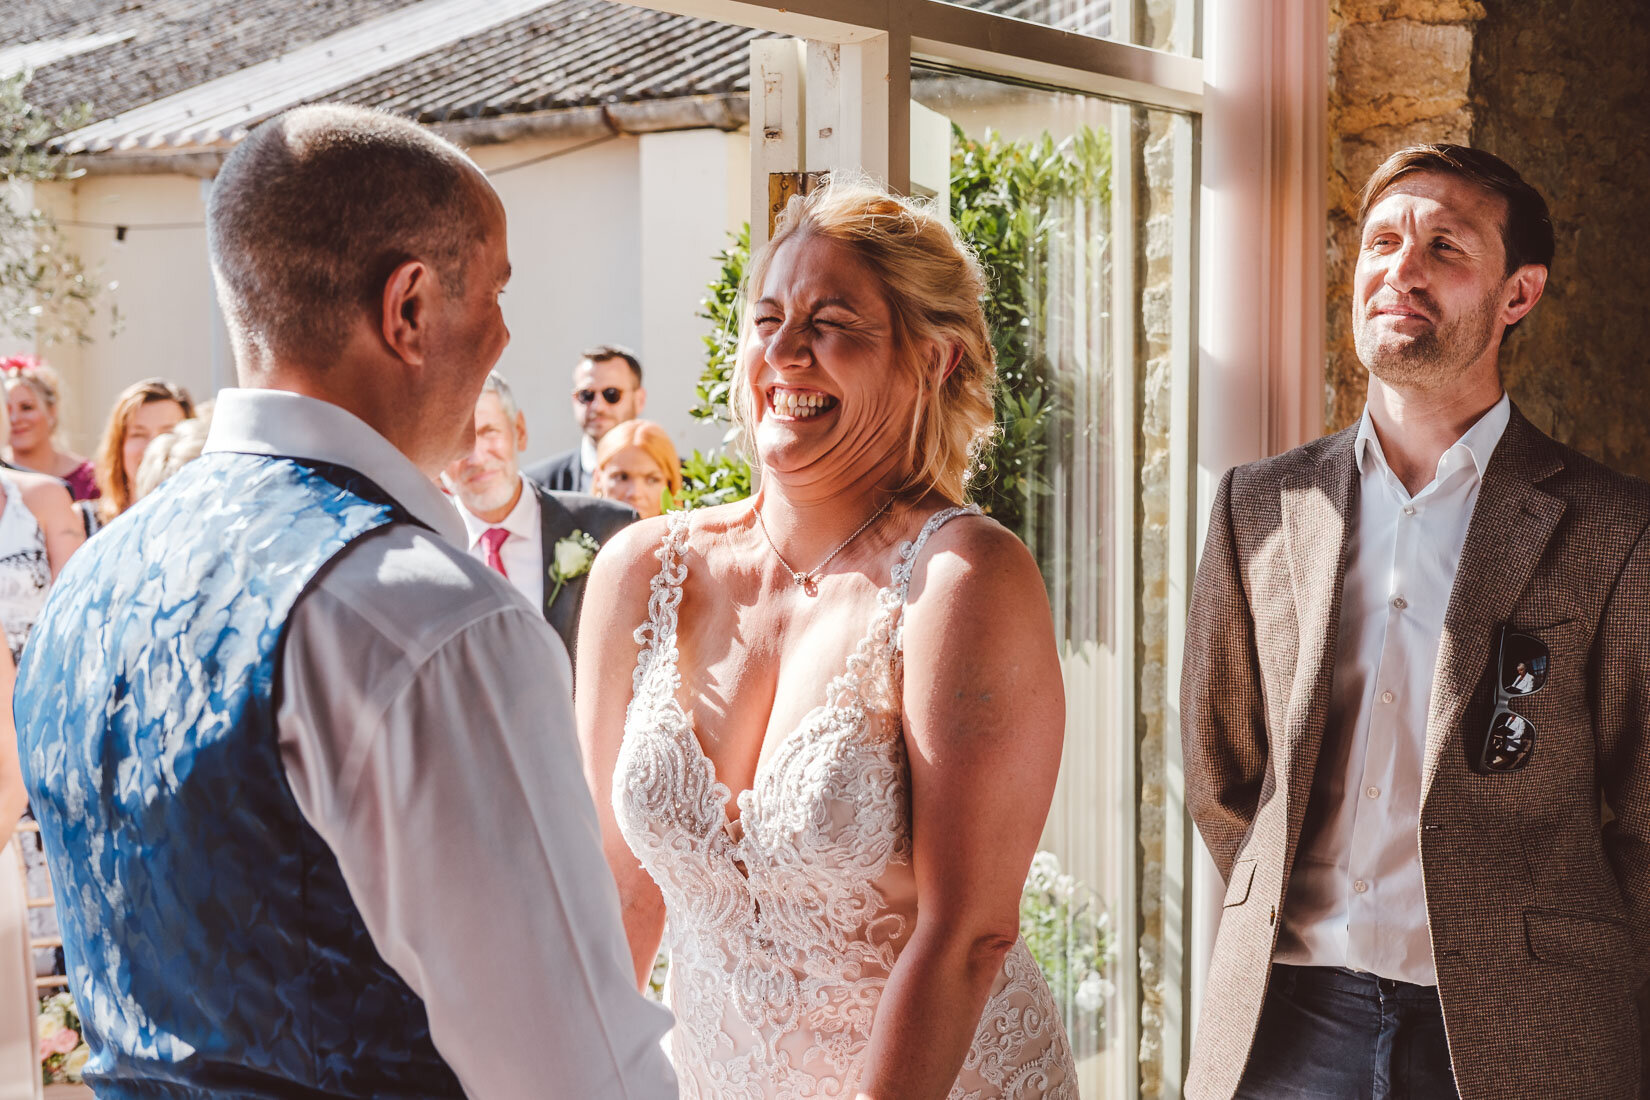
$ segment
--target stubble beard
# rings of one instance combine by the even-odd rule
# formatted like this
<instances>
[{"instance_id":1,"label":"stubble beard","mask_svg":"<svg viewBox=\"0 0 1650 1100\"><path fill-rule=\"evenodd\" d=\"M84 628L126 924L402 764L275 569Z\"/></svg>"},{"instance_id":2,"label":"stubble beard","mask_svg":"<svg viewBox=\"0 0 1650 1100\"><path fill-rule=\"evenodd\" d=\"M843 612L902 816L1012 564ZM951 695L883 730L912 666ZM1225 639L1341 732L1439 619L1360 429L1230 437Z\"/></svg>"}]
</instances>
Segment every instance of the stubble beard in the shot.
<instances>
[{"instance_id":1,"label":"stubble beard","mask_svg":"<svg viewBox=\"0 0 1650 1100\"><path fill-rule=\"evenodd\" d=\"M1397 346L1381 343L1374 318L1367 307L1354 326L1354 342L1358 357L1372 375L1396 389L1436 391L1449 388L1466 374L1481 358L1495 336L1494 320L1501 296L1498 290L1483 299L1471 312L1440 326L1429 327L1425 332ZM1426 302L1434 316L1439 315L1435 303Z\"/></svg>"}]
</instances>

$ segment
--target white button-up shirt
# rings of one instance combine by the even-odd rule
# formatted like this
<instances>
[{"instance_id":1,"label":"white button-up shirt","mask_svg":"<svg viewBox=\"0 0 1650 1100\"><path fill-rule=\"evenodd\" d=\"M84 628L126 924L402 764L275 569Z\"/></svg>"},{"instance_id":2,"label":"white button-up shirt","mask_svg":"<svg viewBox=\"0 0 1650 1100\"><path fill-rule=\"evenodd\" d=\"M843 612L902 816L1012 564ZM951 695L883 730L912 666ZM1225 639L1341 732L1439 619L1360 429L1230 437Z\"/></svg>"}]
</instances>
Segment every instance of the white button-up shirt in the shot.
<instances>
[{"instance_id":1,"label":"white button-up shirt","mask_svg":"<svg viewBox=\"0 0 1650 1100\"><path fill-rule=\"evenodd\" d=\"M574 734L568 658L555 633L495 572L464 554L465 528L447 499L400 451L362 421L335 405L278 390L231 390L219 394L206 449L281 455L339 464L364 474L431 530L400 522L361 537L339 554L295 606L284 645L277 727L283 768L302 815L331 849L377 950L424 1002L434 1044L471 1097L531 1100L551 1094L617 1100L663 1100L677 1096L673 1073L659 1045L671 1017L637 993L614 884L605 860Z\"/></svg>"},{"instance_id":2,"label":"white button-up shirt","mask_svg":"<svg viewBox=\"0 0 1650 1100\"><path fill-rule=\"evenodd\" d=\"M1510 419L1510 402L1504 394L1439 460L1434 480L1413 497L1389 468L1366 407L1354 444L1360 479L1357 514L1347 551L1331 698L1311 794L1282 918L1275 960L1296 965L1343 966L1418 985L1436 985L1420 860L1418 835L1425 730L1443 621L1484 470Z\"/></svg>"},{"instance_id":3,"label":"white button-up shirt","mask_svg":"<svg viewBox=\"0 0 1650 1100\"><path fill-rule=\"evenodd\" d=\"M542 610L544 595L547 563L544 554L540 504L537 494L524 475L518 475L522 491L514 508L499 524L488 524L469 511L455 494L452 498L466 529L468 551L473 558L486 563L486 553L480 539L492 527L504 528L509 534L500 546L499 555L511 584L526 597L532 607Z\"/></svg>"}]
</instances>

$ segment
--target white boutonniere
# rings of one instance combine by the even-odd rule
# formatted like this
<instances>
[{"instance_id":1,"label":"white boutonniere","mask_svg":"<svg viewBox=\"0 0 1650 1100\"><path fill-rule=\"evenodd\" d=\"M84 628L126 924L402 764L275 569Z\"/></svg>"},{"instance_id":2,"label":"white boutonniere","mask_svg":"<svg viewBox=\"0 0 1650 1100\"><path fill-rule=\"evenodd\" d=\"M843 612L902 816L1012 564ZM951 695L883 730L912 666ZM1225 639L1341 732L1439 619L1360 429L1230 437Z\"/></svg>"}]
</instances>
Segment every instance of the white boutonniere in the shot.
<instances>
[{"instance_id":1,"label":"white boutonniere","mask_svg":"<svg viewBox=\"0 0 1650 1100\"><path fill-rule=\"evenodd\" d=\"M553 548L552 561L548 569L548 578L555 583L547 605L551 607L567 582L588 573L601 546L591 535L579 530L575 530L568 536L557 541Z\"/></svg>"}]
</instances>

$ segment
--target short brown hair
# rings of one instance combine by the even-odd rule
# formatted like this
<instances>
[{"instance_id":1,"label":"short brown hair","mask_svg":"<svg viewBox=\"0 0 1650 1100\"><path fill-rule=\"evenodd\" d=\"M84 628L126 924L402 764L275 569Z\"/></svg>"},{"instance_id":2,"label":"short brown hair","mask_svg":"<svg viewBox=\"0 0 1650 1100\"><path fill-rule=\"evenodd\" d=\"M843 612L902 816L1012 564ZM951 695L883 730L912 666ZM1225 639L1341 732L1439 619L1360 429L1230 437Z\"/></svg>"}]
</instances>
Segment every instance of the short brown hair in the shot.
<instances>
[{"instance_id":1,"label":"short brown hair","mask_svg":"<svg viewBox=\"0 0 1650 1100\"><path fill-rule=\"evenodd\" d=\"M172 401L180 406L187 420L195 415L194 405L186 389L159 377L140 381L129 386L117 397L94 459L95 478L101 494L97 508L105 522L122 513L138 498L135 490L136 470L126 470L124 463L124 443L133 418L141 406L162 401Z\"/></svg>"},{"instance_id":2,"label":"short brown hair","mask_svg":"<svg viewBox=\"0 0 1650 1100\"><path fill-rule=\"evenodd\" d=\"M1451 144L1418 144L1398 150L1386 159L1367 181L1360 195L1358 226L1362 228L1374 203L1399 179L1410 174L1426 172L1453 175L1503 198L1508 208L1501 228L1508 275L1527 264L1537 264L1551 268L1555 250L1554 231L1547 204L1539 192L1519 175L1509 164L1487 151Z\"/></svg>"},{"instance_id":3,"label":"short brown hair","mask_svg":"<svg viewBox=\"0 0 1650 1100\"><path fill-rule=\"evenodd\" d=\"M774 255L783 244L816 235L846 246L877 274L892 315L897 365L922 382L908 433L909 476L900 494L934 491L957 505L964 503L978 453L994 432L995 355L982 305L986 282L979 262L942 211L923 201L897 198L866 178L833 176L824 187L789 201L768 244L753 258L746 298L757 298ZM749 451L757 411L746 384L744 356L735 358L730 406ZM962 351L957 365L932 387L913 348L928 340L954 344ZM750 339L753 325L747 301L740 347Z\"/></svg>"},{"instance_id":4,"label":"short brown hair","mask_svg":"<svg viewBox=\"0 0 1650 1100\"><path fill-rule=\"evenodd\" d=\"M638 387L643 383L643 368L635 353L622 345L612 344L600 344L585 350L581 355L581 361L587 361L594 363L611 359L621 359L627 364Z\"/></svg>"},{"instance_id":5,"label":"short brown hair","mask_svg":"<svg viewBox=\"0 0 1650 1100\"><path fill-rule=\"evenodd\" d=\"M410 258L428 261L448 291L462 294L467 261L485 236L483 177L460 149L415 123L382 112L325 103L291 110L260 125L231 152L212 188L207 209L208 244L221 303L232 333L268 354L300 358L320 367L342 348L349 322L378 306L388 275Z\"/></svg>"}]
</instances>

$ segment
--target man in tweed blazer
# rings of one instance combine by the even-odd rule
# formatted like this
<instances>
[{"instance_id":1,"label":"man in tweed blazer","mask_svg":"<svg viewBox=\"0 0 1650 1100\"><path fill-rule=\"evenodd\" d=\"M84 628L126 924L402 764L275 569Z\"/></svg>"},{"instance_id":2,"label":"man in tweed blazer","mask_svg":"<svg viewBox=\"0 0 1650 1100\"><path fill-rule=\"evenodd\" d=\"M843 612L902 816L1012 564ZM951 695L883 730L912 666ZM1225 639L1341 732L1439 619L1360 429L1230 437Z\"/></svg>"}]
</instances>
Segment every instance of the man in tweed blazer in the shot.
<instances>
[{"instance_id":1,"label":"man in tweed blazer","mask_svg":"<svg viewBox=\"0 0 1650 1100\"><path fill-rule=\"evenodd\" d=\"M1645 1093L1644 985L1650 972L1650 488L1554 442L1530 424L1502 392L1497 355L1504 334L1540 300L1554 247L1544 201L1510 167L1486 153L1454 146L1418 146L1393 155L1364 189L1353 315L1359 357L1370 370L1368 406L1359 425L1291 452L1228 472L1217 493L1191 608L1181 697L1187 804L1227 884L1186 1090L1189 1097L1432 1097L1633 1100ZM1490 736L1520 715L1521 737Z\"/></svg>"}]
</instances>

